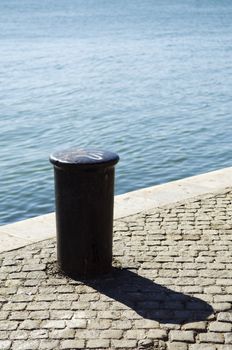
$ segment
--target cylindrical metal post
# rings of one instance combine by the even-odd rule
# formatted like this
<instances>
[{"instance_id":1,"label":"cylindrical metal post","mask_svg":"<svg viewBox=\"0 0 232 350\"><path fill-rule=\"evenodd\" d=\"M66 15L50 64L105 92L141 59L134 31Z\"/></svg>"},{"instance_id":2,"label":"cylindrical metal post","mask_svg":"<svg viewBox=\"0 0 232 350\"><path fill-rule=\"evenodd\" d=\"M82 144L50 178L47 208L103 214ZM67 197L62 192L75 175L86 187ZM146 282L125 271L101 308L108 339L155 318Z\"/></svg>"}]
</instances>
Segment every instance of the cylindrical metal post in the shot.
<instances>
[{"instance_id":1,"label":"cylindrical metal post","mask_svg":"<svg viewBox=\"0 0 232 350\"><path fill-rule=\"evenodd\" d=\"M57 244L57 258L60 269L67 275L73 278L83 277L84 278L93 277L110 271L112 262L112 241L113 219L114 183L114 167L119 159L118 155L109 151L76 149L72 148L67 150L56 152L50 156L50 162L54 165L56 208Z\"/></svg>"}]
</instances>

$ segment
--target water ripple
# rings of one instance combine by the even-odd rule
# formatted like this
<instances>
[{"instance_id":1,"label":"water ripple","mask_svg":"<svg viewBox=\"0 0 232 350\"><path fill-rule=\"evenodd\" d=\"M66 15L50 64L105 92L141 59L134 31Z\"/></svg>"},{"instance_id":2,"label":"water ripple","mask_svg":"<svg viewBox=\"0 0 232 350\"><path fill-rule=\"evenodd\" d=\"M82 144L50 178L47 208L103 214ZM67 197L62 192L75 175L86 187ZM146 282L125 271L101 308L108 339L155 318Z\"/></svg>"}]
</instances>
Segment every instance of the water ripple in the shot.
<instances>
[{"instance_id":1,"label":"water ripple","mask_svg":"<svg viewBox=\"0 0 232 350\"><path fill-rule=\"evenodd\" d=\"M130 0L108 1L99 0L97 4L93 0L48 1L41 6L33 0L12 1L2 0L0 4L0 86L1 90L0 111L0 152L1 162L0 185L1 200L0 205L0 225L54 210L53 171L48 161L48 155L58 148L75 146L105 148L119 153L121 159L117 167L116 194L232 165L230 160L232 127L231 120L232 102L231 98L232 82L232 21L232 3L225 0L219 2L205 1L198 7L194 0L158 1L145 0L140 2Z\"/></svg>"}]
</instances>

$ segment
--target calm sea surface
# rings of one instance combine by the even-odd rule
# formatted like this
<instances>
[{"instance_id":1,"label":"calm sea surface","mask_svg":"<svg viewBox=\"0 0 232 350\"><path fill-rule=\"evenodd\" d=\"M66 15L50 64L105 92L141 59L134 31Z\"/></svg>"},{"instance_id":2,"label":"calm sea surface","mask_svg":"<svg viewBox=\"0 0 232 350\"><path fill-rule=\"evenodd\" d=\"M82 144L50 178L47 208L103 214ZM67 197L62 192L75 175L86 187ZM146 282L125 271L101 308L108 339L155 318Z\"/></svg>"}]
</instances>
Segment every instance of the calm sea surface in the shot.
<instances>
[{"instance_id":1,"label":"calm sea surface","mask_svg":"<svg viewBox=\"0 0 232 350\"><path fill-rule=\"evenodd\" d=\"M49 154L58 149L72 146L101 148L119 153L121 160L117 167L116 194L162 183L232 165L232 0L226 0L28 0L0 0L0 205L0 225L49 212L54 210L53 171L48 159Z\"/></svg>"}]
</instances>

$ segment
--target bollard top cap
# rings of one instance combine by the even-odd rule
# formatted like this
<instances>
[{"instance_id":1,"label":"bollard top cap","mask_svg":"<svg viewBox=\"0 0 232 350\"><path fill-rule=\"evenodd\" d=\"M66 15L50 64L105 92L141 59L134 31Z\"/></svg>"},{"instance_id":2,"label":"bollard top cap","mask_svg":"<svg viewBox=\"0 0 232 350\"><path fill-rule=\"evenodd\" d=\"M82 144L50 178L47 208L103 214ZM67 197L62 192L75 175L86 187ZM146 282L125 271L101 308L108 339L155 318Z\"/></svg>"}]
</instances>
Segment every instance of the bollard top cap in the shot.
<instances>
[{"instance_id":1,"label":"bollard top cap","mask_svg":"<svg viewBox=\"0 0 232 350\"><path fill-rule=\"evenodd\" d=\"M63 168L83 168L106 167L115 165L119 160L119 156L115 153L109 151L105 151L100 149L91 149L69 148L71 149L61 150L51 154L49 159L51 163L58 167Z\"/></svg>"}]
</instances>

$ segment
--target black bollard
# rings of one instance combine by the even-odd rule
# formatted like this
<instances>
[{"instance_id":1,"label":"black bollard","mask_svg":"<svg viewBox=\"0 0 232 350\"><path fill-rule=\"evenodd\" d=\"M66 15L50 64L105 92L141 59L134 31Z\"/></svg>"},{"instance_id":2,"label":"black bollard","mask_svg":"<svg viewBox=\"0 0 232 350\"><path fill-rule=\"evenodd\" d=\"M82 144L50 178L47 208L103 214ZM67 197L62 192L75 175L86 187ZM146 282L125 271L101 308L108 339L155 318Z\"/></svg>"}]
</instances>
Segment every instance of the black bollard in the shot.
<instances>
[{"instance_id":1,"label":"black bollard","mask_svg":"<svg viewBox=\"0 0 232 350\"><path fill-rule=\"evenodd\" d=\"M79 277L84 278L95 277L110 271L112 263L112 242L113 220L114 190L114 167L120 157L116 154L111 152L99 150L77 149L73 148L67 150L56 152L50 156L50 162L54 165L56 208L57 244L57 258L60 269L67 275L74 279Z\"/></svg>"}]
</instances>

